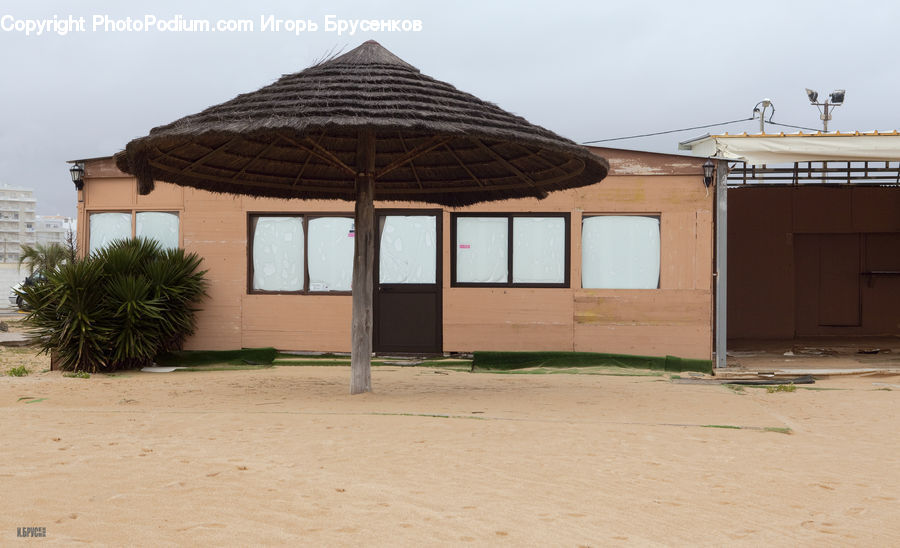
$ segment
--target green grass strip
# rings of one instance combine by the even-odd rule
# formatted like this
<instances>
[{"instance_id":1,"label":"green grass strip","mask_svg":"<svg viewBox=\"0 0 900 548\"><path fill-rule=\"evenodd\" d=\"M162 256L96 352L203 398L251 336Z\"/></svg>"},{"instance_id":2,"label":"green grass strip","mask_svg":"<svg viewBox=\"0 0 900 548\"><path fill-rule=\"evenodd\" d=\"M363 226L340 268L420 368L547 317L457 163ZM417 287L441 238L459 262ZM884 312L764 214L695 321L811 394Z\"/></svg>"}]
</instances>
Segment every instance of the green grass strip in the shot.
<instances>
[{"instance_id":1,"label":"green grass strip","mask_svg":"<svg viewBox=\"0 0 900 548\"><path fill-rule=\"evenodd\" d=\"M389 359L372 359L370 364L374 367L429 367L453 370L456 371L470 371L471 367L471 362L466 360L443 360L439 359L425 360L411 364L397 364L396 362L403 360ZM294 356L290 358L277 357L272 365L279 366L350 366L351 362L349 358L331 358L309 357L305 356L301 357Z\"/></svg>"},{"instance_id":2,"label":"green grass strip","mask_svg":"<svg viewBox=\"0 0 900 548\"><path fill-rule=\"evenodd\" d=\"M698 425L704 428L728 429L743 430L753 430L757 431L778 433L791 435L793 432L790 428L780 427L763 427L747 426L725 425L708 424L706 425Z\"/></svg>"},{"instance_id":3,"label":"green grass strip","mask_svg":"<svg viewBox=\"0 0 900 548\"><path fill-rule=\"evenodd\" d=\"M509 370L535 368L555 368L594 367L599 366L679 372L686 371L693 371L712 374L712 364L710 360L685 359L674 356L661 357L581 352L474 352L473 370Z\"/></svg>"},{"instance_id":4,"label":"green grass strip","mask_svg":"<svg viewBox=\"0 0 900 548\"><path fill-rule=\"evenodd\" d=\"M350 366L350 360L333 360L319 359L315 360L299 359L292 360L282 359L278 359L273 362L273 366ZM373 362L372 365L379 365Z\"/></svg>"},{"instance_id":5,"label":"green grass strip","mask_svg":"<svg viewBox=\"0 0 900 548\"><path fill-rule=\"evenodd\" d=\"M663 372L615 367L594 366L596 367L540 368L534 368L503 370L475 369L474 372L497 374L538 375L566 374L575 375L592 375L615 376L644 377L659 377L663 376Z\"/></svg>"},{"instance_id":6,"label":"green grass strip","mask_svg":"<svg viewBox=\"0 0 900 548\"><path fill-rule=\"evenodd\" d=\"M238 350L214 351L181 351L165 353L155 359L156 365L163 366L190 367L217 364L248 365L260 365L271 364L279 353L273 348L249 348Z\"/></svg>"},{"instance_id":7,"label":"green grass strip","mask_svg":"<svg viewBox=\"0 0 900 548\"><path fill-rule=\"evenodd\" d=\"M485 417L462 415L436 414L422 413L395 412L371 412L366 415L379 416L399 416L416 417L435 418L456 419L479 420L492 420Z\"/></svg>"},{"instance_id":8,"label":"green grass strip","mask_svg":"<svg viewBox=\"0 0 900 548\"><path fill-rule=\"evenodd\" d=\"M278 352L275 359L279 360L283 359L294 360L292 359L311 360L323 359L325 360L332 359L349 361L352 356L332 353L312 354L296 354L284 353Z\"/></svg>"},{"instance_id":9,"label":"green grass strip","mask_svg":"<svg viewBox=\"0 0 900 548\"><path fill-rule=\"evenodd\" d=\"M793 385L798 389L812 391L844 391L851 390L846 388L826 387L800 386L798 385ZM744 388L767 390L773 386L792 386L790 385L742 385L726 384L725 386L730 388L740 386Z\"/></svg>"},{"instance_id":10,"label":"green grass strip","mask_svg":"<svg viewBox=\"0 0 900 548\"><path fill-rule=\"evenodd\" d=\"M257 365L253 364L211 364L213 365L194 366L176 370L176 372L193 372L226 371L249 370L253 370L268 369L274 366L270 364Z\"/></svg>"}]
</instances>

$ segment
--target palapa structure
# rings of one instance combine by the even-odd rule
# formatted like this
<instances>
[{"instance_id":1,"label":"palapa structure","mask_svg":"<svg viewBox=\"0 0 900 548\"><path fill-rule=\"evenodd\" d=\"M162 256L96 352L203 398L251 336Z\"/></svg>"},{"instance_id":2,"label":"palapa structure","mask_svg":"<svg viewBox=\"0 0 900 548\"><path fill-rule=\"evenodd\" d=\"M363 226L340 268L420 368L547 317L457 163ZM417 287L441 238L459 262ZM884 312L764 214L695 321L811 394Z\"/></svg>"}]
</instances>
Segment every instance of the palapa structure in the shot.
<instances>
[{"instance_id":1,"label":"palapa structure","mask_svg":"<svg viewBox=\"0 0 900 548\"><path fill-rule=\"evenodd\" d=\"M607 161L572 142L447 84L425 75L372 40L347 53L294 74L285 75L273 84L150 131L148 136L132 140L116 158L118 169L136 176L141 195L153 191L154 179L216 192L283 198L351 200L356 202L356 230L353 287L353 339L351 393L370 391L369 359L371 351L373 261L374 257L374 199L427 202L453 207L494 200L527 197L544 198L549 192L597 183L608 174Z\"/></svg>"}]
</instances>

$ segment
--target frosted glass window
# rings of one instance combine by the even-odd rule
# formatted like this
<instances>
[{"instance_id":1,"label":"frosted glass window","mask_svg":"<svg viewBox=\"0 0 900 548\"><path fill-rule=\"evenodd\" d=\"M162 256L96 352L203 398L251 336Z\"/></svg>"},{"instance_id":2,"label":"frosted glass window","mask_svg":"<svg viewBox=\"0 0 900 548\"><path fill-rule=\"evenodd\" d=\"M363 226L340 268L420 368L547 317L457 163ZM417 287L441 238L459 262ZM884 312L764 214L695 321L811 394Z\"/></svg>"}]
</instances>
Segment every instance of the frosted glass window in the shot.
<instances>
[{"instance_id":1,"label":"frosted glass window","mask_svg":"<svg viewBox=\"0 0 900 548\"><path fill-rule=\"evenodd\" d=\"M565 239L565 219L561 217L513 217L513 283L551 283L560 284L565 283L565 262L566 258Z\"/></svg>"},{"instance_id":2,"label":"frosted glass window","mask_svg":"<svg viewBox=\"0 0 900 548\"><path fill-rule=\"evenodd\" d=\"M253 241L253 289L267 291L303 291L305 278L304 269L304 231L301 217L257 217L255 226Z\"/></svg>"},{"instance_id":3,"label":"frosted glass window","mask_svg":"<svg viewBox=\"0 0 900 548\"><path fill-rule=\"evenodd\" d=\"M164 249L174 249L178 248L179 240L179 219L178 214L167 212L139 212L136 214L135 225L136 237L144 237L154 239L158 241Z\"/></svg>"},{"instance_id":4,"label":"frosted glass window","mask_svg":"<svg viewBox=\"0 0 900 548\"><path fill-rule=\"evenodd\" d=\"M462 283L508 283L508 217L456 217L456 281Z\"/></svg>"},{"instance_id":5,"label":"frosted glass window","mask_svg":"<svg viewBox=\"0 0 900 548\"><path fill-rule=\"evenodd\" d=\"M115 240L132 238L131 213L112 212L110 213L91 213L89 219L89 231L90 235L89 248L91 252L95 252L105 247Z\"/></svg>"},{"instance_id":6,"label":"frosted glass window","mask_svg":"<svg viewBox=\"0 0 900 548\"><path fill-rule=\"evenodd\" d=\"M660 221L657 217L634 216L596 216L583 219L582 246L582 288L635 289L656 289L659 285L660 263Z\"/></svg>"},{"instance_id":7,"label":"frosted glass window","mask_svg":"<svg viewBox=\"0 0 900 548\"><path fill-rule=\"evenodd\" d=\"M341 217L313 218L308 223L308 254L309 288L310 292L327 291L350 291L353 268L354 246L353 219Z\"/></svg>"},{"instance_id":8,"label":"frosted glass window","mask_svg":"<svg viewBox=\"0 0 900 548\"><path fill-rule=\"evenodd\" d=\"M436 283L436 216L388 216L380 218L381 228L379 274L380 283L415 284Z\"/></svg>"}]
</instances>

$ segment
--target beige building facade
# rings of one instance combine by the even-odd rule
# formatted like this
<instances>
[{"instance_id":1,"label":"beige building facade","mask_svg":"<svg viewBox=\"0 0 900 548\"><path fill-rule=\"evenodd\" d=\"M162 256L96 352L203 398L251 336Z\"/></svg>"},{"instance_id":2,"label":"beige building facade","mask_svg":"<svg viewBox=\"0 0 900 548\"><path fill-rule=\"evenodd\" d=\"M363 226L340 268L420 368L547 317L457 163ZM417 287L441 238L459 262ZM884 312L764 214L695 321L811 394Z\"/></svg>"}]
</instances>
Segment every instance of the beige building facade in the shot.
<instances>
[{"instance_id":1,"label":"beige building facade","mask_svg":"<svg viewBox=\"0 0 900 548\"><path fill-rule=\"evenodd\" d=\"M376 203L380 236L376 264L374 345L376 352L469 352L479 350L544 350L601 352L708 359L712 358L714 190L705 184L701 158L597 148L593 150L610 161L610 175L596 185L551 194L548 198L507 200L454 209L419 203ZM348 269L354 231L352 202L266 199L218 194L157 182L155 190L145 197L137 194L135 179L117 170L111 157L85 160L84 185L78 193L78 245L84 254L122 236L148 236L202 255L210 282L209 297L202 305L197 333L187 342L190 349L228 349L269 346L285 350L350 351L351 302Z\"/></svg>"}]
</instances>

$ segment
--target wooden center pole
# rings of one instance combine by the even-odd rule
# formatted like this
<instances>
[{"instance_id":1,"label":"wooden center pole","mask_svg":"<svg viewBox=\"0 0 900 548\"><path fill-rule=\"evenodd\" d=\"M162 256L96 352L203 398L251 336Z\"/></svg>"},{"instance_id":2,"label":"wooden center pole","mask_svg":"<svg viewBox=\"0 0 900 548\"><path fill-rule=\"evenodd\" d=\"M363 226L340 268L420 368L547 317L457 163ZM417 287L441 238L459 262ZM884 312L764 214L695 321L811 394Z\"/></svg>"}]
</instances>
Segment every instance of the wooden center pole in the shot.
<instances>
[{"instance_id":1,"label":"wooden center pole","mask_svg":"<svg viewBox=\"0 0 900 548\"><path fill-rule=\"evenodd\" d=\"M357 147L355 188L356 192L354 245L355 249L352 284L352 337L350 394L357 394L371 391L371 365L373 313L373 286L375 251L374 178L375 156L375 138L373 130L360 130Z\"/></svg>"}]
</instances>

